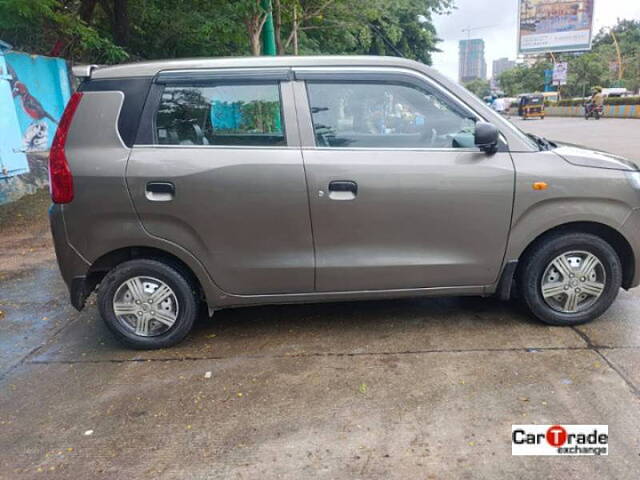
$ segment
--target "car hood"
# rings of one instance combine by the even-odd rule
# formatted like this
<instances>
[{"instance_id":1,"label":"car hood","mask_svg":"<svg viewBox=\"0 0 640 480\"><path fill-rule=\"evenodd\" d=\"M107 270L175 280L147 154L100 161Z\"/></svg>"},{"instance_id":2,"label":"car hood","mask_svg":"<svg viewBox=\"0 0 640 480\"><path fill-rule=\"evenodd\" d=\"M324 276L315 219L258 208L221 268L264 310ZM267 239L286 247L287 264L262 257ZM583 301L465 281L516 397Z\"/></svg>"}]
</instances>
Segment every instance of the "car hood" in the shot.
<instances>
[{"instance_id":1,"label":"car hood","mask_svg":"<svg viewBox=\"0 0 640 480\"><path fill-rule=\"evenodd\" d=\"M620 156L604 152L591 149L587 147L579 146L553 141L559 147L552 150L565 160L573 165L594 168L599 168L628 171L640 171L640 162L635 162Z\"/></svg>"}]
</instances>

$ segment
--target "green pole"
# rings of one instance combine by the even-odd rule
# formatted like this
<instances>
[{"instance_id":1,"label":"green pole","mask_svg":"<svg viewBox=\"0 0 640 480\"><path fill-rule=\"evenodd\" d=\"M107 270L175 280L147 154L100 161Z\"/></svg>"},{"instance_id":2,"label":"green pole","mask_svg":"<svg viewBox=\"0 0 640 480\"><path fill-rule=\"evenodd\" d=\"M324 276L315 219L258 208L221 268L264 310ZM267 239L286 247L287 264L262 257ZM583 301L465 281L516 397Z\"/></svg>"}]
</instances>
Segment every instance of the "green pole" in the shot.
<instances>
[{"instance_id":1,"label":"green pole","mask_svg":"<svg viewBox=\"0 0 640 480\"><path fill-rule=\"evenodd\" d=\"M261 0L261 6L267 13L267 17L263 27L262 35L263 49L262 55L272 56L276 55L275 33L274 28L272 7L271 0Z\"/></svg>"}]
</instances>

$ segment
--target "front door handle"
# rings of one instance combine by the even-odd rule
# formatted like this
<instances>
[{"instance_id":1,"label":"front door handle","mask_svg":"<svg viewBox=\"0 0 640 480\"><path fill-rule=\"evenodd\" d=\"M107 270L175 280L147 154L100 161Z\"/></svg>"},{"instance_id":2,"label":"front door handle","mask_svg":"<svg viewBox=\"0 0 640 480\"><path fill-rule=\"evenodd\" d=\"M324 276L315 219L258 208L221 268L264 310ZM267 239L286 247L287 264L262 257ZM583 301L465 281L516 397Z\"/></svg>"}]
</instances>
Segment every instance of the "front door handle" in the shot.
<instances>
[{"instance_id":1,"label":"front door handle","mask_svg":"<svg viewBox=\"0 0 640 480\"><path fill-rule=\"evenodd\" d=\"M329 191L329 198L333 200L352 200L356 197L358 189L357 183L353 181L347 180L338 180L334 181L330 181L328 189Z\"/></svg>"},{"instance_id":2,"label":"front door handle","mask_svg":"<svg viewBox=\"0 0 640 480\"><path fill-rule=\"evenodd\" d=\"M168 201L172 200L175 195L175 187L173 183L169 182L159 182L149 182L146 184L145 195L148 200L153 201Z\"/></svg>"}]
</instances>

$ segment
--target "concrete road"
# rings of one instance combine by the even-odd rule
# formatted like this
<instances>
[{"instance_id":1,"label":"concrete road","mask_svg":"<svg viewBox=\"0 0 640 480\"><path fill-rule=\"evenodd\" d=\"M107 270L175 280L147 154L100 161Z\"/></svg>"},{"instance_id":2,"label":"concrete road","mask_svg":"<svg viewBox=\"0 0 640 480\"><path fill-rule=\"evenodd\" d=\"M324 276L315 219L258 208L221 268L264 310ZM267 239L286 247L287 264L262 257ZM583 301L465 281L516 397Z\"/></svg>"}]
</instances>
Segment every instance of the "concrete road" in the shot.
<instances>
[{"instance_id":1,"label":"concrete road","mask_svg":"<svg viewBox=\"0 0 640 480\"><path fill-rule=\"evenodd\" d=\"M80 314L68 307L66 294L50 252L49 258L15 275L0 278L0 479L67 478L115 479L312 478L424 478L428 479L573 478L638 479L640 461L640 291L622 292L609 312L591 324L576 328L549 327L530 319L516 304L478 298L453 298L248 308L218 312L213 319L202 319L187 340L176 348L151 352L128 351L113 341L92 304ZM511 457L511 424L608 424L611 450L608 457ZM559 134L572 129L572 124L549 118L543 122L524 122L527 128L550 128ZM640 124L629 119L631 131ZM613 143L608 150L625 148Z\"/></svg>"},{"instance_id":2,"label":"concrete road","mask_svg":"<svg viewBox=\"0 0 640 480\"><path fill-rule=\"evenodd\" d=\"M592 119L559 117L547 117L543 120L536 119L522 120L518 117L511 117L511 121L522 130L542 136L552 140L557 140L587 146L594 149L606 151L627 157L627 158L640 161L640 119L603 118L597 121Z\"/></svg>"}]
</instances>

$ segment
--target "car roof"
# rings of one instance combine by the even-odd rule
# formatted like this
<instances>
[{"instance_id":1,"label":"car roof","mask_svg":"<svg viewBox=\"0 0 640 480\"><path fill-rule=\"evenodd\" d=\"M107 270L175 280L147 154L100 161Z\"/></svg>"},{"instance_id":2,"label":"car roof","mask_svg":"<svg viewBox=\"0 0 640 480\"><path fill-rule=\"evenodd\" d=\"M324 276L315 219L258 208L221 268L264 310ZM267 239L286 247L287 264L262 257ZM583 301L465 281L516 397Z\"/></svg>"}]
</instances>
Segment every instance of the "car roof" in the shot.
<instances>
[{"instance_id":1,"label":"car roof","mask_svg":"<svg viewBox=\"0 0 640 480\"><path fill-rule=\"evenodd\" d=\"M434 74L432 69L421 63L404 58L383 56L258 56L248 57L189 58L183 59L159 60L124 64L94 68L91 74L91 79L106 79L156 76L160 71L226 68L293 67L326 66L350 66L354 67L371 66L403 67L421 70L426 73Z\"/></svg>"}]
</instances>

